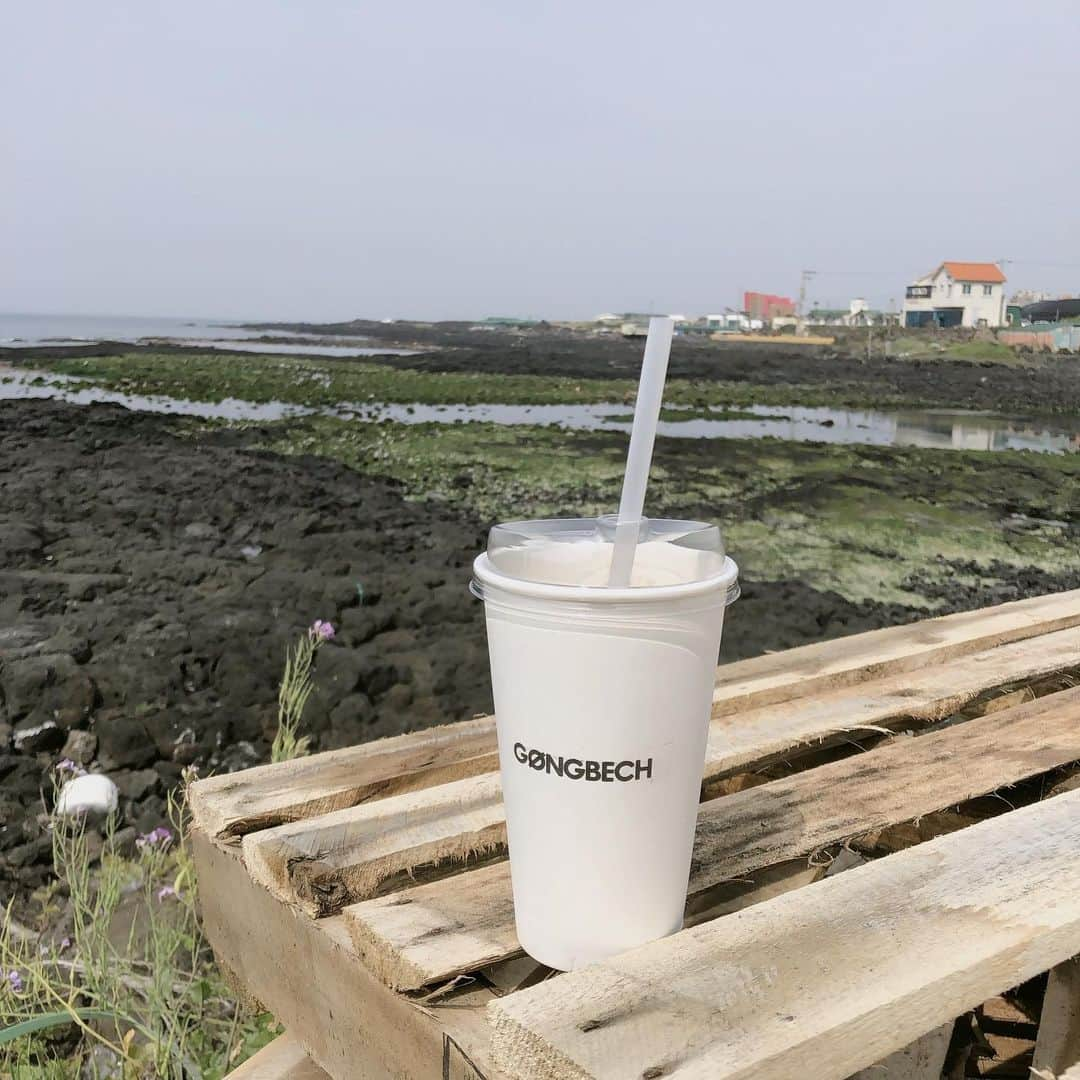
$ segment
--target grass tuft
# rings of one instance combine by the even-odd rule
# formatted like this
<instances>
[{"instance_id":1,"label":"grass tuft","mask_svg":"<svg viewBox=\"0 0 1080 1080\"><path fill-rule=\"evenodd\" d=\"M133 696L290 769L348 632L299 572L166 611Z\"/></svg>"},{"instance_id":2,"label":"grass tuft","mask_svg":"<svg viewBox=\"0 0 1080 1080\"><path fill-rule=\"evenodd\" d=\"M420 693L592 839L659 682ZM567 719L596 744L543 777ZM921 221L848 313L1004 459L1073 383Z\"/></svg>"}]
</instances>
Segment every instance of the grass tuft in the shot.
<instances>
[{"instance_id":1,"label":"grass tuft","mask_svg":"<svg viewBox=\"0 0 1080 1080\"><path fill-rule=\"evenodd\" d=\"M272 1017L246 1010L232 996L215 966L197 921L195 871L184 835L183 797L170 797L171 828L160 828L136 841L133 851L126 850L112 815L99 831L82 819L56 819L52 824L55 882L39 898L38 925L52 930L22 926L8 907L0 932L0 1075L28 1080L121 1077L125 1080L217 1080L274 1036Z\"/></svg>"}]
</instances>

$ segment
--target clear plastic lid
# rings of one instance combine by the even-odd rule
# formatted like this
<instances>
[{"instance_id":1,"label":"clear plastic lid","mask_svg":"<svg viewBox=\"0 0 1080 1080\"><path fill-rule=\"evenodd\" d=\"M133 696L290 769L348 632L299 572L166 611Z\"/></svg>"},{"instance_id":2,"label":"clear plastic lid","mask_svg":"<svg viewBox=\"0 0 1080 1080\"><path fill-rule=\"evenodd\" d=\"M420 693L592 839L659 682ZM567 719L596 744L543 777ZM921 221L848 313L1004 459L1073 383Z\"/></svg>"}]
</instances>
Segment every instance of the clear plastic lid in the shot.
<instances>
[{"instance_id":1,"label":"clear plastic lid","mask_svg":"<svg viewBox=\"0 0 1080 1080\"><path fill-rule=\"evenodd\" d=\"M610 571L616 522L614 514L598 518L554 519L502 523L491 528L486 553L491 566L499 573L518 580L550 585L607 588ZM697 521L662 519L642 519L629 588L649 588L705 582L729 572L722 535L717 526ZM728 603L739 596L737 580L729 588Z\"/></svg>"}]
</instances>

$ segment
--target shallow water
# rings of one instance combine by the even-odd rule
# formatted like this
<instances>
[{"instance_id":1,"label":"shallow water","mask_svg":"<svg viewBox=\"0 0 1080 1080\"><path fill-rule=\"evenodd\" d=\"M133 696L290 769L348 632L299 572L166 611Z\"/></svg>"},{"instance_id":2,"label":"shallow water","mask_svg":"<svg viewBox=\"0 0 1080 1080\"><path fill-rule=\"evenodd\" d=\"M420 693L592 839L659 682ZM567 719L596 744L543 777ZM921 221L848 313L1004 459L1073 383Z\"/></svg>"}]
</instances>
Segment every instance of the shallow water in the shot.
<instances>
[{"instance_id":1,"label":"shallow water","mask_svg":"<svg viewBox=\"0 0 1080 1080\"><path fill-rule=\"evenodd\" d=\"M188 347L202 347L263 354L354 357L384 355L417 356L417 350L411 350L381 347L376 348L336 342L323 337L311 336L313 344L269 343L214 339L171 339L161 342L169 344L178 344ZM159 344L159 339L141 339L140 344Z\"/></svg>"},{"instance_id":2,"label":"shallow water","mask_svg":"<svg viewBox=\"0 0 1080 1080\"><path fill-rule=\"evenodd\" d=\"M925 410L849 410L819 407L750 406L738 412L755 414L753 419L724 419L720 409L717 418L700 417L698 409L689 419L660 421L659 435L680 438L776 438L792 441L850 444L915 446L962 450L1029 450L1052 453L1080 452L1080 418L1058 417L1041 420L974 412ZM200 402L161 396L142 396L87 386L81 379L0 366L0 401L48 397L78 404L113 403L141 411L232 420L268 421L310 415L412 424L486 422L507 425L552 425L569 430L630 431L630 409L622 404L557 405L412 405L376 403L341 403L336 406L317 408L276 401L259 403L229 398L219 402Z\"/></svg>"}]
</instances>

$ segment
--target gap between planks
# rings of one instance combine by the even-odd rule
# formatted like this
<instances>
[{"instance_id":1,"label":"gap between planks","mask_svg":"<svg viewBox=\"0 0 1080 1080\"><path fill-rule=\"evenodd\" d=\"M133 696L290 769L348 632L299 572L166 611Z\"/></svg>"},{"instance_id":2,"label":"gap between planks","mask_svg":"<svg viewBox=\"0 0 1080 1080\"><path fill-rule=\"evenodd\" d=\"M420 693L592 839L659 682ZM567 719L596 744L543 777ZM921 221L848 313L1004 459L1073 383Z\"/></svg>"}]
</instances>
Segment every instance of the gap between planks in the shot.
<instances>
[{"instance_id":1,"label":"gap between planks","mask_svg":"<svg viewBox=\"0 0 1080 1080\"><path fill-rule=\"evenodd\" d=\"M838 1080L911 1042L926 1030L1080 952L1080 791L1073 791L987 821L747 909L498 1000L489 1006L494 1063L516 1080L572 1080L676 1075L687 1080L789 1080L793 1075Z\"/></svg>"},{"instance_id":2,"label":"gap between planks","mask_svg":"<svg viewBox=\"0 0 1080 1080\"><path fill-rule=\"evenodd\" d=\"M240 773L208 778L191 786L192 817L197 826L215 838L235 840L246 833L497 769L494 718L483 718L317 755L292 762L254 768ZM719 667L714 701L713 718L941 663L966 655L1080 624L1080 589L829 641Z\"/></svg>"},{"instance_id":3,"label":"gap between planks","mask_svg":"<svg viewBox=\"0 0 1080 1080\"><path fill-rule=\"evenodd\" d=\"M691 897L721 882L902 821L911 820L1080 759L1080 687L918 736L899 737L873 750L704 803L700 809L688 890ZM373 973L398 990L412 990L466 973L518 954L509 866L501 863L348 907L344 915L355 945Z\"/></svg>"},{"instance_id":4,"label":"gap between planks","mask_svg":"<svg viewBox=\"0 0 1080 1080\"><path fill-rule=\"evenodd\" d=\"M505 822L498 774L486 773L246 835L242 841L244 858L253 877L284 901L298 904L311 915L323 916L376 894L385 882L427 865L458 862L501 851L505 844ZM723 718L711 724L704 771L706 783L791 753L795 747L821 743L845 734L944 718L991 687L1052 674L1080 664L1080 628L1000 647L924 671L887 678L789 704L748 711L736 720Z\"/></svg>"}]
</instances>

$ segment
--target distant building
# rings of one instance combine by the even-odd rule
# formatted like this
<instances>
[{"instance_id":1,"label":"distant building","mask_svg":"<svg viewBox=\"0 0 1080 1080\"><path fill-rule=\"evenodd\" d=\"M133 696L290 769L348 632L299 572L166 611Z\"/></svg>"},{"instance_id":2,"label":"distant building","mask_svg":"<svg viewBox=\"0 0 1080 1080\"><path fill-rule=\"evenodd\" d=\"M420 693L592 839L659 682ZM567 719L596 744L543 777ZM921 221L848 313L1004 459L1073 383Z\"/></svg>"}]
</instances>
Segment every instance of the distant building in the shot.
<instances>
[{"instance_id":1,"label":"distant building","mask_svg":"<svg viewBox=\"0 0 1080 1080\"><path fill-rule=\"evenodd\" d=\"M1022 307L1033 304L1053 299L1049 293L1044 291L1030 290L1018 290L1007 300L1010 306Z\"/></svg>"},{"instance_id":2,"label":"distant building","mask_svg":"<svg viewBox=\"0 0 1080 1080\"><path fill-rule=\"evenodd\" d=\"M896 312L887 312L870 308L865 298L858 297L852 299L847 310L837 309L814 308L809 311L805 320L807 325L846 326L850 327L883 325L897 322Z\"/></svg>"},{"instance_id":3,"label":"distant building","mask_svg":"<svg viewBox=\"0 0 1080 1080\"><path fill-rule=\"evenodd\" d=\"M936 326L941 327L1001 327L1005 321L1005 276L997 264L945 261L932 272L918 279L907 287L903 308L903 324L908 327Z\"/></svg>"},{"instance_id":4,"label":"distant building","mask_svg":"<svg viewBox=\"0 0 1080 1080\"><path fill-rule=\"evenodd\" d=\"M794 315L796 311L796 304L791 298L776 295L747 291L744 295L744 301L743 310L750 319L757 319L767 324L778 316Z\"/></svg>"},{"instance_id":5,"label":"distant building","mask_svg":"<svg viewBox=\"0 0 1080 1080\"><path fill-rule=\"evenodd\" d=\"M865 298L859 297L851 300L849 304L849 310L845 318L845 324L853 326L858 325L870 325L873 321L873 314Z\"/></svg>"},{"instance_id":6,"label":"distant building","mask_svg":"<svg viewBox=\"0 0 1080 1080\"><path fill-rule=\"evenodd\" d=\"M705 316L707 328L711 331L742 331L750 329L750 320L744 313L729 311L718 314L710 314Z\"/></svg>"},{"instance_id":7,"label":"distant building","mask_svg":"<svg viewBox=\"0 0 1080 1080\"><path fill-rule=\"evenodd\" d=\"M745 313L728 310L721 314L705 315L706 328L710 331L717 332L744 332L763 328L765 324L762 319L752 319Z\"/></svg>"}]
</instances>

